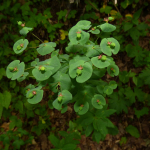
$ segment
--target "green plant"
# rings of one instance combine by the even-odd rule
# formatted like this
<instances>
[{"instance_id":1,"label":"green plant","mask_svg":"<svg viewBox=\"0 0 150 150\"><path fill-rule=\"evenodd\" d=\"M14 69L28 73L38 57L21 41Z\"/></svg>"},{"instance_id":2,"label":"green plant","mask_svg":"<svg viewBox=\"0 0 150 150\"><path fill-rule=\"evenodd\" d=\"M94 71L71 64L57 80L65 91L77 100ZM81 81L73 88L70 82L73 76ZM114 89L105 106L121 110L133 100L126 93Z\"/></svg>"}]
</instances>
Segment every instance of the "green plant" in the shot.
<instances>
[{"instance_id":1,"label":"green plant","mask_svg":"<svg viewBox=\"0 0 150 150\"><path fill-rule=\"evenodd\" d=\"M72 132L68 133L64 131L59 131L59 135L64 138L59 139L58 137L57 137L52 133L51 132L48 138L54 146L55 148L51 150L61 150L59 149L64 150L70 150L68 149L73 150L80 150L79 146L78 148L77 145L77 144L81 143L79 141L80 137L81 139L80 135L76 134L78 133Z\"/></svg>"},{"instance_id":2,"label":"green plant","mask_svg":"<svg viewBox=\"0 0 150 150\"><path fill-rule=\"evenodd\" d=\"M80 115L91 113L92 111L101 110L97 113L100 116L102 113L103 108L107 112L106 100L105 100L104 96L112 94L113 90L118 87L115 81L111 81L109 84L99 79L99 74L102 78L106 72L106 68L109 75L113 77L119 75L119 69L111 56L113 54L117 54L120 48L118 41L113 38L105 38L101 41L100 45L96 45L96 44L89 40L90 36L89 32L93 34L97 34L101 30L104 32L111 32L115 30L115 27L107 22L112 19L110 16L109 18L105 19L106 23L94 27L91 31L97 30L97 32L85 31L91 29L91 22L84 20L80 21L74 26L70 29L69 34L69 38L70 42L66 48L66 54L59 54L57 49L55 52L56 43L53 42L43 43L38 46L37 51L39 54L44 55L51 53L51 58L43 61L39 61L39 59L35 59L31 64L32 67L25 69L25 63L18 60L15 60L8 65L6 72L7 77L13 80L23 81L29 73L23 70L33 69L32 74L38 83L39 82L36 86L31 84L27 86L24 90L24 95L26 96L28 103L33 104L37 104L42 100L43 96L43 87L45 86L55 93L54 97L55 99L52 103L53 107L59 110L63 113L67 111L67 104L75 102L74 107L75 112ZM97 128L95 123L94 125L94 129L100 132L102 137L97 137L97 133L94 131L95 139L97 142L105 137L108 132L107 126L108 127L114 128L114 125L106 117L116 111L112 111L109 115L104 115L104 118L102 119L102 123L107 122L102 129ZM14 44L13 49L16 54L21 53L28 47L28 39L20 39ZM29 31L28 29L32 30L32 28L25 27L25 23L20 22L19 20L18 25L22 27L20 34L26 35ZM103 83L104 87L98 87ZM104 129L106 133L101 133L103 131L100 131Z\"/></svg>"}]
</instances>

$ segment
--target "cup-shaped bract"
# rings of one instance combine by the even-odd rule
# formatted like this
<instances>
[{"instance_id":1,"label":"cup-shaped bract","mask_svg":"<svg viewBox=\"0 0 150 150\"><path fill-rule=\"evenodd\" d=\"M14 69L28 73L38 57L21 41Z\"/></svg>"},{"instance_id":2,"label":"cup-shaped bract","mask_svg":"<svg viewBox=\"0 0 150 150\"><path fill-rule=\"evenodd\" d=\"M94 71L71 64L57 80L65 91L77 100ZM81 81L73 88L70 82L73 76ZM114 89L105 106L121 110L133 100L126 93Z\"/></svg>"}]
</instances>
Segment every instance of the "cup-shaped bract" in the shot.
<instances>
[{"instance_id":1,"label":"cup-shaped bract","mask_svg":"<svg viewBox=\"0 0 150 150\"><path fill-rule=\"evenodd\" d=\"M68 34L70 42L73 44L82 44L83 45L84 44L89 40L90 34L84 31L80 28L77 26L75 26L71 28L69 32L69 36ZM77 35L80 31L81 37L79 38L77 38Z\"/></svg>"},{"instance_id":2,"label":"cup-shaped bract","mask_svg":"<svg viewBox=\"0 0 150 150\"><path fill-rule=\"evenodd\" d=\"M88 80L92 75L92 70L93 72L92 65L91 64L82 60L79 61L74 63L72 63L69 67L69 74L71 78L76 78L76 80L78 83L82 83ZM82 70L81 74L77 74L77 69L79 69L79 67L82 67Z\"/></svg>"},{"instance_id":3,"label":"cup-shaped bract","mask_svg":"<svg viewBox=\"0 0 150 150\"><path fill-rule=\"evenodd\" d=\"M29 85L25 87L23 91L23 95L26 96L27 92L33 89L35 89L35 86L31 84L29 84Z\"/></svg>"},{"instance_id":4,"label":"cup-shaped bract","mask_svg":"<svg viewBox=\"0 0 150 150\"><path fill-rule=\"evenodd\" d=\"M76 101L75 105L74 103L74 108L75 112L76 112L80 115L82 115L86 113L89 109L89 103L87 102Z\"/></svg>"},{"instance_id":5,"label":"cup-shaped bract","mask_svg":"<svg viewBox=\"0 0 150 150\"><path fill-rule=\"evenodd\" d=\"M44 61L40 62L37 63L38 66L34 66L36 67L32 70L32 73L37 80L42 81L46 80L47 79L58 70L61 66L60 62L57 56L53 56L53 57Z\"/></svg>"},{"instance_id":6,"label":"cup-shaped bract","mask_svg":"<svg viewBox=\"0 0 150 150\"><path fill-rule=\"evenodd\" d=\"M98 68L104 68L109 66L110 65L110 61L109 58L106 57L106 60L102 60L102 56L100 59L100 56L95 56L97 57L93 57L91 60L91 61L95 67L96 66ZM104 55L103 54L103 56L104 56Z\"/></svg>"},{"instance_id":7,"label":"cup-shaped bract","mask_svg":"<svg viewBox=\"0 0 150 150\"><path fill-rule=\"evenodd\" d=\"M43 90L42 90L35 88L36 89L29 90L26 95L27 99L28 97L27 101L31 104L36 104L40 102L42 100L43 96Z\"/></svg>"},{"instance_id":8,"label":"cup-shaped bract","mask_svg":"<svg viewBox=\"0 0 150 150\"><path fill-rule=\"evenodd\" d=\"M15 43L13 47L14 52L17 54L18 54L24 51L27 47L28 43L29 43L27 39L21 39L16 42Z\"/></svg>"},{"instance_id":9,"label":"cup-shaped bract","mask_svg":"<svg viewBox=\"0 0 150 150\"><path fill-rule=\"evenodd\" d=\"M118 53L120 49L120 45L118 41L116 39L112 38L105 38L101 41L100 46L100 47L103 53L109 56L110 56L113 54L111 53L116 54ZM113 47L111 46L111 43L114 43L116 45ZM109 42L110 44L108 44Z\"/></svg>"},{"instance_id":10,"label":"cup-shaped bract","mask_svg":"<svg viewBox=\"0 0 150 150\"><path fill-rule=\"evenodd\" d=\"M63 91L58 93L58 97L53 101L53 107L58 110L61 110L62 109L62 105L65 104L71 100L72 100L72 94L67 90L63 90Z\"/></svg>"},{"instance_id":11,"label":"cup-shaped bract","mask_svg":"<svg viewBox=\"0 0 150 150\"><path fill-rule=\"evenodd\" d=\"M102 95L98 94L94 95L94 97L92 99L92 103L93 107L95 107L97 109L102 109L105 104L106 106L106 101L104 97Z\"/></svg>"},{"instance_id":12,"label":"cup-shaped bract","mask_svg":"<svg viewBox=\"0 0 150 150\"><path fill-rule=\"evenodd\" d=\"M12 62L7 66L6 73L7 77L10 78L12 79L10 80L14 80L18 78L22 75L23 75L25 66L24 62L21 62L20 64L20 60L16 60Z\"/></svg>"},{"instance_id":13,"label":"cup-shaped bract","mask_svg":"<svg viewBox=\"0 0 150 150\"><path fill-rule=\"evenodd\" d=\"M113 77L118 75L119 73L119 67L116 65L111 65L107 67L107 71L109 75Z\"/></svg>"},{"instance_id":14,"label":"cup-shaped bract","mask_svg":"<svg viewBox=\"0 0 150 150\"><path fill-rule=\"evenodd\" d=\"M46 55L50 53L55 50L56 44L57 43L51 42L47 42L49 43L44 43L40 44L38 48L37 47L37 51L40 55L44 56L42 55Z\"/></svg>"},{"instance_id":15,"label":"cup-shaped bract","mask_svg":"<svg viewBox=\"0 0 150 150\"><path fill-rule=\"evenodd\" d=\"M36 66L32 71L33 76L38 80L41 81L43 81L47 79L52 75L52 71L54 68L55 67L44 65L39 65L41 66ZM46 68L44 69L46 70L41 70L42 67Z\"/></svg>"},{"instance_id":16,"label":"cup-shaped bract","mask_svg":"<svg viewBox=\"0 0 150 150\"><path fill-rule=\"evenodd\" d=\"M112 90L111 86L105 86L104 89L104 94L105 92L108 96L109 95L113 93L113 88Z\"/></svg>"},{"instance_id":17,"label":"cup-shaped bract","mask_svg":"<svg viewBox=\"0 0 150 150\"><path fill-rule=\"evenodd\" d=\"M109 86L113 89L116 89L117 87L117 83L116 82L112 80L112 81L109 82Z\"/></svg>"}]
</instances>

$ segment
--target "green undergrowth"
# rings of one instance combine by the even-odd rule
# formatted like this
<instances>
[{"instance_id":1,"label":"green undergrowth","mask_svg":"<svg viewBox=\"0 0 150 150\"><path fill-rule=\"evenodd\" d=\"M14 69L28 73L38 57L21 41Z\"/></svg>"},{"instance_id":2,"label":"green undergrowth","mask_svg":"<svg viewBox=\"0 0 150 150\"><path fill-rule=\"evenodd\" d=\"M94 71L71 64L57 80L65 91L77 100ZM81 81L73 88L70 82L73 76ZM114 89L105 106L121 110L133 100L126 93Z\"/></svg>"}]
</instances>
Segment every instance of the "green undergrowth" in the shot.
<instances>
[{"instance_id":1,"label":"green undergrowth","mask_svg":"<svg viewBox=\"0 0 150 150\"><path fill-rule=\"evenodd\" d=\"M149 114L150 97L149 93L150 83L150 55L148 50L139 45L140 41L146 37L149 31L149 27L146 21L141 21L141 16L144 16L144 10L147 11L147 3L145 2L142 7L138 7L140 1L134 0L118 2L115 6L111 1L106 4L94 0L81 2L77 8L76 3L67 16L68 10L66 6L54 13L54 8L47 7L50 2L49 0L37 1L39 0L19 2L15 0L12 1L4 1L0 7L1 14L0 19L2 23L0 25L0 33L3 37L0 41L1 45L0 50L0 112L0 126L4 123L9 123L8 129L0 127L0 141L2 141L1 149L24 149L35 139L43 133L47 133L48 138L53 146L54 150L58 149L67 150L80 150L78 145L82 135L91 136L93 141L99 142L104 140L107 134L115 135L118 134L118 126L113 124L109 117L112 115L128 114L129 106L134 112L134 117L125 129L126 133L136 138L140 138L140 134L133 121L138 120L144 116ZM58 132L58 128L52 128L53 125L47 112L49 110L56 109L63 114L68 113L68 107L71 104L73 110L79 118L66 122L67 130ZM127 70L119 69L119 64L115 63L119 57L125 65L130 64ZM79 17L80 5L86 4L84 13ZM121 137L120 146L126 143L128 137ZM65 45L62 55L60 49L61 45ZM48 59L43 58L46 54L51 54ZM46 90L52 91L50 95L45 94ZM106 19L108 15L113 17L109 17L109 25ZM111 79L106 79L106 74L110 75ZM57 5L61 5L61 1L56 1ZM42 95L47 95L45 100ZM89 20L84 22L77 20ZM65 23L71 24L66 27ZM131 59L128 63L126 58ZM120 11L115 11L117 7ZM129 12L124 15L124 11ZM140 72L135 70L140 68ZM72 20L76 21L72 24ZM37 118L35 122L34 118Z\"/></svg>"}]
</instances>

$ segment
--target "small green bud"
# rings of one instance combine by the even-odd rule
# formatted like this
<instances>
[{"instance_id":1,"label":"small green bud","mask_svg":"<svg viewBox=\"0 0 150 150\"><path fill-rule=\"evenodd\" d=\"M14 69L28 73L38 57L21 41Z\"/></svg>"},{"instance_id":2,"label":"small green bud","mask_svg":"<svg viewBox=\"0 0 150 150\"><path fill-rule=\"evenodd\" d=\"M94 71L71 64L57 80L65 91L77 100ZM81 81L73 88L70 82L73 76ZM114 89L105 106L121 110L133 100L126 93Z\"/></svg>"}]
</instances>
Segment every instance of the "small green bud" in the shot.
<instances>
[{"instance_id":1,"label":"small green bud","mask_svg":"<svg viewBox=\"0 0 150 150\"><path fill-rule=\"evenodd\" d=\"M76 72L78 75L82 74L82 70L78 69L77 68Z\"/></svg>"},{"instance_id":2,"label":"small green bud","mask_svg":"<svg viewBox=\"0 0 150 150\"><path fill-rule=\"evenodd\" d=\"M40 69L41 71L45 71L45 67L43 65Z\"/></svg>"},{"instance_id":3,"label":"small green bud","mask_svg":"<svg viewBox=\"0 0 150 150\"><path fill-rule=\"evenodd\" d=\"M98 104L101 105L101 102L99 100Z\"/></svg>"},{"instance_id":4,"label":"small green bud","mask_svg":"<svg viewBox=\"0 0 150 150\"><path fill-rule=\"evenodd\" d=\"M111 48L115 48L115 43L111 43L110 46Z\"/></svg>"},{"instance_id":5,"label":"small green bud","mask_svg":"<svg viewBox=\"0 0 150 150\"><path fill-rule=\"evenodd\" d=\"M97 27L94 27L95 30Z\"/></svg>"},{"instance_id":6,"label":"small green bud","mask_svg":"<svg viewBox=\"0 0 150 150\"><path fill-rule=\"evenodd\" d=\"M19 44L17 47L17 50L21 50L21 46Z\"/></svg>"},{"instance_id":7,"label":"small green bud","mask_svg":"<svg viewBox=\"0 0 150 150\"><path fill-rule=\"evenodd\" d=\"M110 21L113 21L114 19L114 17L108 17L109 22Z\"/></svg>"},{"instance_id":8,"label":"small green bud","mask_svg":"<svg viewBox=\"0 0 150 150\"><path fill-rule=\"evenodd\" d=\"M81 34L79 33L77 33L77 38L81 38Z\"/></svg>"},{"instance_id":9,"label":"small green bud","mask_svg":"<svg viewBox=\"0 0 150 150\"><path fill-rule=\"evenodd\" d=\"M23 23L20 21L18 21L18 25L21 25Z\"/></svg>"},{"instance_id":10,"label":"small green bud","mask_svg":"<svg viewBox=\"0 0 150 150\"><path fill-rule=\"evenodd\" d=\"M107 56L103 55L101 58L102 61L105 61L107 58Z\"/></svg>"},{"instance_id":11,"label":"small green bud","mask_svg":"<svg viewBox=\"0 0 150 150\"><path fill-rule=\"evenodd\" d=\"M62 102L62 98L64 97L60 96L58 98L58 102L62 103L60 102Z\"/></svg>"},{"instance_id":12,"label":"small green bud","mask_svg":"<svg viewBox=\"0 0 150 150\"><path fill-rule=\"evenodd\" d=\"M34 95L31 93L29 93L28 98L32 98Z\"/></svg>"},{"instance_id":13,"label":"small green bud","mask_svg":"<svg viewBox=\"0 0 150 150\"><path fill-rule=\"evenodd\" d=\"M80 106L79 108L79 112L80 111L84 108Z\"/></svg>"},{"instance_id":14,"label":"small green bud","mask_svg":"<svg viewBox=\"0 0 150 150\"><path fill-rule=\"evenodd\" d=\"M12 71L15 69L13 67L9 67L9 70Z\"/></svg>"},{"instance_id":15,"label":"small green bud","mask_svg":"<svg viewBox=\"0 0 150 150\"><path fill-rule=\"evenodd\" d=\"M111 68L111 71L115 73L115 69L113 68Z\"/></svg>"}]
</instances>

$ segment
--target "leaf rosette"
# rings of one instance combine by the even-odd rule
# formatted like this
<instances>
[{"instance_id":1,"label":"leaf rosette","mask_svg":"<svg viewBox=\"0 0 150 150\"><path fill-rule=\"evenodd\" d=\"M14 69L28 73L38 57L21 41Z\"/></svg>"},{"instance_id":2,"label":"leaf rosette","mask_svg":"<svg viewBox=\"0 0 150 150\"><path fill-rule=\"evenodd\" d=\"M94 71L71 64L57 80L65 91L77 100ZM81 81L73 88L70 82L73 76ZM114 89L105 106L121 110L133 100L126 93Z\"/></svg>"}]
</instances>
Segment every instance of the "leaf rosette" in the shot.
<instances>
[{"instance_id":1,"label":"leaf rosette","mask_svg":"<svg viewBox=\"0 0 150 150\"><path fill-rule=\"evenodd\" d=\"M94 97L92 99L92 103L93 107L95 107L97 109L102 109L105 104L106 106L106 101L104 97L102 95L98 94L94 95Z\"/></svg>"},{"instance_id":2,"label":"leaf rosette","mask_svg":"<svg viewBox=\"0 0 150 150\"><path fill-rule=\"evenodd\" d=\"M49 43L43 43L39 45L39 48L37 48L37 52L41 55L44 56L42 55L46 55L50 53L56 49L53 47L56 47L56 43L52 42L47 42Z\"/></svg>"},{"instance_id":3,"label":"leaf rosette","mask_svg":"<svg viewBox=\"0 0 150 150\"><path fill-rule=\"evenodd\" d=\"M63 91L58 93L58 97L53 101L53 105L55 109L60 110L62 109L62 105L65 104L71 100L72 100L72 94L67 90L63 90Z\"/></svg>"},{"instance_id":4,"label":"leaf rosette","mask_svg":"<svg viewBox=\"0 0 150 150\"><path fill-rule=\"evenodd\" d=\"M11 80L14 80L20 77L24 72L25 65L24 62L21 62L20 64L20 60L16 60L12 62L8 65L6 70L6 74L8 78L11 78Z\"/></svg>"},{"instance_id":5,"label":"leaf rosette","mask_svg":"<svg viewBox=\"0 0 150 150\"><path fill-rule=\"evenodd\" d=\"M27 39L21 39L19 40L14 44L13 49L16 54L18 54L24 51L27 47L28 43L29 43Z\"/></svg>"},{"instance_id":6,"label":"leaf rosette","mask_svg":"<svg viewBox=\"0 0 150 150\"><path fill-rule=\"evenodd\" d=\"M103 53L109 56L110 56L113 54L111 53L116 54L119 52L120 46L119 42L115 39L113 38L105 38L101 41L100 46L100 47Z\"/></svg>"}]
</instances>

